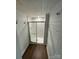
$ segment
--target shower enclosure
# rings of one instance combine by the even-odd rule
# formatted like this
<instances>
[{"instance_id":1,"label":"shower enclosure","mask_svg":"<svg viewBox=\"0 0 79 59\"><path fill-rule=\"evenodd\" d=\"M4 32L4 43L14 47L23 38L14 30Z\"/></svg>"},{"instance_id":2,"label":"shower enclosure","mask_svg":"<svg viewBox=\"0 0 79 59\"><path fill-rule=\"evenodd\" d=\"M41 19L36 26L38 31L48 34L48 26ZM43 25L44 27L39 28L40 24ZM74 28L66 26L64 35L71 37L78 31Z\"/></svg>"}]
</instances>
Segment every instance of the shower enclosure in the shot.
<instances>
[{"instance_id":1,"label":"shower enclosure","mask_svg":"<svg viewBox=\"0 0 79 59\"><path fill-rule=\"evenodd\" d=\"M45 26L45 20L43 16L42 20L40 17L40 19L38 18L34 20L28 21L29 25L30 38L30 41L33 43L44 43L44 32L45 28L44 30Z\"/></svg>"}]
</instances>

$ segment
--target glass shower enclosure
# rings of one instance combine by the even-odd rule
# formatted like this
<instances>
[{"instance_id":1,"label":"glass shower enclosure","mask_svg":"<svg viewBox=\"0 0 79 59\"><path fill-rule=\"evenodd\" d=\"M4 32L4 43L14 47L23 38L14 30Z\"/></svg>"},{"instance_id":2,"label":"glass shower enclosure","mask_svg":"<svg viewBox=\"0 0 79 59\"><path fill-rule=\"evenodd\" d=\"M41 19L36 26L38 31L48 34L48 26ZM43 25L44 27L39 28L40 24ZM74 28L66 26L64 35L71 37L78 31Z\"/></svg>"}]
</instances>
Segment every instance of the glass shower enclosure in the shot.
<instances>
[{"instance_id":1,"label":"glass shower enclosure","mask_svg":"<svg viewBox=\"0 0 79 59\"><path fill-rule=\"evenodd\" d=\"M39 20L41 21L36 20L38 21L33 21L29 22L29 26L30 34L30 41L34 43L44 43L44 30L45 26L44 28L45 24L45 21L43 21Z\"/></svg>"}]
</instances>

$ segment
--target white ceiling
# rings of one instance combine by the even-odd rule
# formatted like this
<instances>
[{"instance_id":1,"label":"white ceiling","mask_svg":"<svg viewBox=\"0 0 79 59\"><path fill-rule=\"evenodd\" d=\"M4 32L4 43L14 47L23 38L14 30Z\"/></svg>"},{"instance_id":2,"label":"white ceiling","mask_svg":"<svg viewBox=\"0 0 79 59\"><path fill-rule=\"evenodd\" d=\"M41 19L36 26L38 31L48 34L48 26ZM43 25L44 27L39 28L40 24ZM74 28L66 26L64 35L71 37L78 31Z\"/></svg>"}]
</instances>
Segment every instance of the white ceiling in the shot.
<instances>
[{"instance_id":1,"label":"white ceiling","mask_svg":"<svg viewBox=\"0 0 79 59\"><path fill-rule=\"evenodd\" d=\"M52 8L60 1L62 0L16 0L16 9L17 9L25 13L26 13L27 16L44 16L46 12L49 12L51 8Z\"/></svg>"}]
</instances>

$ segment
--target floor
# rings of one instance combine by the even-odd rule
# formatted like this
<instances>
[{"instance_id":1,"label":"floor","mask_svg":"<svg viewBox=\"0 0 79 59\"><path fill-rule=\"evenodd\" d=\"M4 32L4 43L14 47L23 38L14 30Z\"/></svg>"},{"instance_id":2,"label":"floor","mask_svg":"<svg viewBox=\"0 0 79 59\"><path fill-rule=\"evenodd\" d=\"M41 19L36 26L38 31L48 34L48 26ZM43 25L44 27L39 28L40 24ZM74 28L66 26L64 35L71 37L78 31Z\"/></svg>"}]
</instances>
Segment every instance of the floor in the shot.
<instances>
[{"instance_id":1,"label":"floor","mask_svg":"<svg viewBox=\"0 0 79 59\"><path fill-rule=\"evenodd\" d=\"M45 45L36 44L33 44L29 45L29 46L25 52L22 58L23 59L48 59L48 57L46 47Z\"/></svg>"}]
</instances>

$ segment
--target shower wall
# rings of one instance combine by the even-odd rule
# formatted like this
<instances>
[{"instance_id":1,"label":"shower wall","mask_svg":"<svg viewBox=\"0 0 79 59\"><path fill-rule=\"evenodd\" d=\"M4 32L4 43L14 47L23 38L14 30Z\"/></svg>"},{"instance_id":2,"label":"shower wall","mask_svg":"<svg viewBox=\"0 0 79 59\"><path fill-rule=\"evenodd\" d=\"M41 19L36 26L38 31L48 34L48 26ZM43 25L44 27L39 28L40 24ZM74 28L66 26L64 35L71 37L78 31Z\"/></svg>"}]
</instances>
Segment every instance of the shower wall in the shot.
<instances>
[{"instance_id":1,"label":"shower wall","mask_svg":"<svg viewBox=\"0 0 79 59\"><path fill-rule=\"evenodd\" d=\"M49 25L48 36L48 40L47 49L49 57L49 59L62 59L62 2L60 0L59 4L58 2L54 8L53 7L50 13L50 20Z\"/></svg>"}]
</instances>

